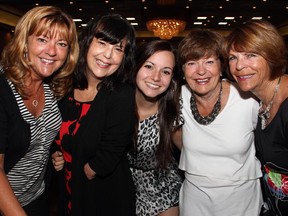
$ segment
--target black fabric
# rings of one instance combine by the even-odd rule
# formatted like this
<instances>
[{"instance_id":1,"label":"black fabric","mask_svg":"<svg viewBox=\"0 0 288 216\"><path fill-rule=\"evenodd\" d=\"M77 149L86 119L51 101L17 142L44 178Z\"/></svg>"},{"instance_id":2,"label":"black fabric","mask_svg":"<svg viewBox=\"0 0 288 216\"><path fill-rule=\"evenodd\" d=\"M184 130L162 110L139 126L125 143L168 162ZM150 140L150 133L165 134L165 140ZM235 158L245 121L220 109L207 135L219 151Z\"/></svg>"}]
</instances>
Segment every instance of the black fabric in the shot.
<instances>
[{"instance_id":1,"label":"black fabric","mask_svg":"<svg viewBox=\"0 0 288 216\"><path fill-rule=\"evenodd\" d=\"M48 216L48 211L49 213L47 202L47 197L45 191L41 196L27 205L23 207L28 216Z\"/></svg>"},{"instance_id":2,"label":"black fabric","mask_svg":"<svg viewBox=\"0 0 288 216\"><path fill-rule=\"evenodd\" d=\"M271 210L266 212L266 215L279 216L286 216L288 212L288 182L286 181L288 174L288 111L288 99L285 99L279 108L279 109L275 116L269 125L263 130L261 128L261 122L259 119L255 133L255 143L257 152L257 156L261 162L262 166L263 176L261 179L263 195L264 200L266 203L266 207ZM276 174L268 175L272 170ZM272 188L271 184L275 184ZM263 211L262 215L265 215ZM270 182L269 184L266 182Z\"/></svg>"},{"instance_id":3,"label":"black fabric","mask_svg":"<svg viewBox=\"0 0 288 216\"><path fill-rule=\"evenodd\" d=\"M17 102L9 85L6 79L2 73L0 76L0 122L1 120L0 129L1 132L0 137L0 153L5 153L5 158L4 165L5 173L8 173L11 169L24 155L29 147L31 138L30 133L30 125L23 119L18 106Z\"/></svg>"},{"instance_id":4,"label":"black fabric","mask_svg":"<svg viewBox=\"0 0 288 216\"><path fill-rule=\"evenodd\" d=\"M112 93L104 90L100 89L89 110L85 117L81 120L80 127L73 138L65 137L65 143L71 145L73 162L71 167L72 171L71 186L72 216L115 216L135 216L135 194L134 185L127 158L126 157L128 145L132 143L132 136L134 128L135 95L134 88L126 86ZM63 122L71 120L74 110L72 101L68 97L62 101L59 107L62 114ZM62 194L60 198L61 206L59 207L60 215L66 215L63 201L65 198L63 181L65 183L63 173L59 173L60 178L62 176L61 184L62 188L60 190ZM91 180L87 179L83 170L84 164L88 162L90 166L96 173L96 177Z\"/></svg>"}]
</instances>

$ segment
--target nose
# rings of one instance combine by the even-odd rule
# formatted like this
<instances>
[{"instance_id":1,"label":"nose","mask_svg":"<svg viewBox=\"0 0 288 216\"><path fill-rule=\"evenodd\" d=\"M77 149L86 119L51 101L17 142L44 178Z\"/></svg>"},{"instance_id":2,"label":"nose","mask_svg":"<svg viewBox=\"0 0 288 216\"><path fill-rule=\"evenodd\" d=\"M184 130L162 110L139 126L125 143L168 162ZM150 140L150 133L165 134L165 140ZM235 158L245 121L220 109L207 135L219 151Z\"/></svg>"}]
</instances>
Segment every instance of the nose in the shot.
<instances>
[{"instance_id":1,"label":"nose","mask_svg":"<svg viewBox=\"0 0 288 216\"><path fill-rule=\"evenodd\" d=\"M112 47L108 47L104 50L103 54L105 58L110 59L112 56L113 48Z\"/></svg>"},{"instance_id":2,"label":"nose","mask_svg":"<svg viewBox=\"0 0 288 216\"><path fill-rule=\"evenodd\" d=\"M245 63L241 57L238 57L236 63L236 68L239 72L240 71L245 68L246 68L246 67Z\"/></svg>"},{"instance_id":3,"label":"nose","mask_svg":"<svg viewBox=\"0 0 288 216\"><path fill-rule=\"evenodd\" d=\"M205 65L204 67L203 63L199 63L197 67L197 73L200 75L204 75L206 72Z\"/></svg>"},{"instance_id":4,"label":"nose","mask_svg":"<svg viewBox=\"0 0 288 216\"><path fill-rule=\"evenodd\" d=\"M161 77L161 71L157 70L154 70L153 75L152 73L152 77L153 81L160 81Z\"/></svg>"},{"instance_id":5,"label":"nose","mask_svg":"<svg viewBox=\"0 0 288 216\"><path fill-rule=\"evenodd\" d=\"M46 50L46 54L50 56L51 57L56 56L56 44L54 44L50 43L50 45L49 43Z\"/></svg>"}]
</instances>

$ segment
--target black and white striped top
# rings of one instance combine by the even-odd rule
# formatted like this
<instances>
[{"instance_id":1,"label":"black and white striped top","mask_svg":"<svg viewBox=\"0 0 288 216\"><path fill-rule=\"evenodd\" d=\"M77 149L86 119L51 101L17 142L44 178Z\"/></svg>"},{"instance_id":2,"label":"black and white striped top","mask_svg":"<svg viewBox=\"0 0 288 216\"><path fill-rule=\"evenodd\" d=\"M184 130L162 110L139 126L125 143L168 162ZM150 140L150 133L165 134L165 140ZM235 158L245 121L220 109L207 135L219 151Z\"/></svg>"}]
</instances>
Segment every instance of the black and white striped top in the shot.
<instances>
[{"instance_id":1,"label":"black and white striped top","mask_svg":"<svg viewBox=\"0 0 288 216\"><path fill-rule=\"evenodd\" d=\"M45 106L41 115L36 119L27 109L21 97L17 92L13 84L9 80L8 82L17 101L23 119L30 124L31 138L30 145L24 157L19 160L7 175L10 184L17 198L23 207L24 206L30 203L38 197L44 192L45 185L44 180L44 174L46 170L47 162L49 159L49 153L50 147L61 125L62 119L58 108L56 99L53 94L48 84L44 84L45 102Z\"/></svg>"}]
</instances>

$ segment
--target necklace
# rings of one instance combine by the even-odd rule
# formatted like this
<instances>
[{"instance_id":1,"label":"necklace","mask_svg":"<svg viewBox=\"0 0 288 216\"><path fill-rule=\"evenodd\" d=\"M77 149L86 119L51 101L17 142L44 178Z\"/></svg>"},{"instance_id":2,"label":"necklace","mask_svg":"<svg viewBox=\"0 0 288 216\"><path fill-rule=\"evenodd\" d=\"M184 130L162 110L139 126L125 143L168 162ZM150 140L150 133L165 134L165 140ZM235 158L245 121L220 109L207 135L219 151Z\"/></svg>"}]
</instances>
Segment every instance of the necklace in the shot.
<instances>
[{"instance_id":1,"label":"necklace","mask_svg":"<svg viewBox=\"0 0 288 216\"><path fill-rule=\"evenodd\" d=\"M37 98L38 98L38 95L42 86L42 84L41 84L36 93L35 97L32 102L32 105L36 108L38 106L39 102Z\"/></svg>"},{"instance_id":2,"label":"necklace","mask_svg":"<svg viewBox=\"0 0 288 216\"><path fill-rule=\"evenodd\" d=\"M207 125L214 121L217 116L219 113L221 109L221 105L222 87L222 82L220 82L220 90L218 98L211 113L207 116L206 117L202 117L199 113L193 92L192 92L190 100L190 106L192 114L194 118L198 123L203 125Z\"/></svg>"},{"instance_id":3,"label":"necklace","mask_svg":"<svg viewBox=\"0 0 288 216\"><path fill-rule=\"evenodd\" d=\"M264 110L264 105L262 101L260 101L260 107L258 113L259 118L260 116L261 122L261 129L264 130L266 128L268 119L269 119L271 115L270 116L270 111L274 102L274 100L275 96L278 91L280 85L281 77L278 79L278 82L274 90L274 92L271 100L268 104Z\"/></svg>"}]
</instances>

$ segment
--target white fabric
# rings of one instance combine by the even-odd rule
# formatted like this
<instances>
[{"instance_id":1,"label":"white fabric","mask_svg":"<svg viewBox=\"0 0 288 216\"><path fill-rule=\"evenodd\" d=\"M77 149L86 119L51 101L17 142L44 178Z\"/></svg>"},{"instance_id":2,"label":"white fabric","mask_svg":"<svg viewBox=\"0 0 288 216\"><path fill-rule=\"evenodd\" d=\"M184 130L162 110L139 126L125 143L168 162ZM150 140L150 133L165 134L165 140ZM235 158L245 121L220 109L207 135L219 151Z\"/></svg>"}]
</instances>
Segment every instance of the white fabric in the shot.
<instances>
[{"instance_id":1,"label":"white fabric","mask_svg":"<svg viewBox=\"0 0 288 216\"><path fill-rule=\"evenodd\" d=\"M193 118L190 107L190 99L191 93L186 86L182 87L182 97L183 103L182 114L184 119L183 132L183 145L181 153L179 168L185 171L185 180L180 193L180 216L190 216L194 215L199 216L219 215L224 216L256 216L261 204L261 191L259 183L259 177L261 177L260 163L255 156L254 135L253 131L256 126L259 105L257 101L252 98L248 97L248 93L241 93L241 97L235 86L231 84L229 97L226 105L213 122L208 125L200 125ZM234 207L238 207L236 213ZM249 212L245 213L247 208Z\"/></svg>"},{"instance_id":2,"label":"white fabric","mask_svg":"<svg viewBox=\"0 0 288 216\"><path fill-rule=\"evenodd\" d=\"M262 196L260 188L260 182L255 180L243 181L236 181L212 179L202 176L190 175L190 177L186 176L180 191L179 206L180 212L180 216L258 216L262 205Z\"/></svg>"}]
</instances>

